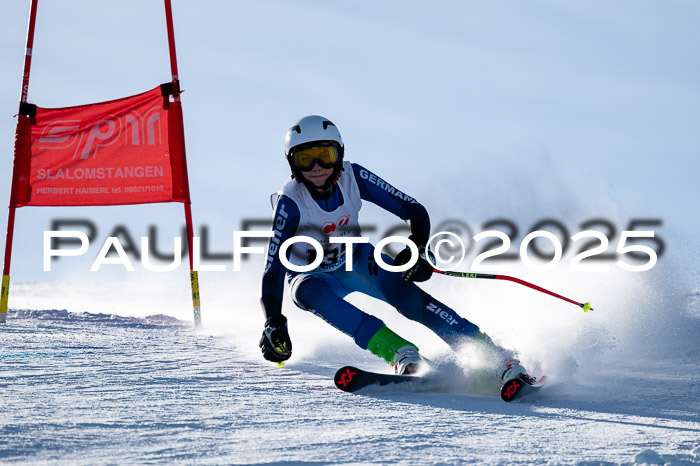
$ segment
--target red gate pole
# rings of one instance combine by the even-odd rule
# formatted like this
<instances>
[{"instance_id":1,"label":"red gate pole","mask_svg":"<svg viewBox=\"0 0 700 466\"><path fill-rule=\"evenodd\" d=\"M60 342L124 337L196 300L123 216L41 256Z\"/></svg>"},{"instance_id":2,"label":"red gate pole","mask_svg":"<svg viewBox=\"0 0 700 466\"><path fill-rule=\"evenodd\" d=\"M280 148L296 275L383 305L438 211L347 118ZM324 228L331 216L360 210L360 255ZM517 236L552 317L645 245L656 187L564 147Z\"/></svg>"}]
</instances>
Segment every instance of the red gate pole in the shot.
<instances>
[{"instance_id":1,"label":"red gate pole","mask_svg":"<svg viewBox=\"0 0 700 466\"><path fill-rule=\"evenodd\" d=\"M16 202L17 164L16 158L13 162L10 199L4 259L0 295L0 323L5 323L7 318L9 291L11 256L14 230ZM24 104L28 103L28 93L31 63L34 37L36 14L38 0L32 0L31 3L27 37L20 103L20 108L18 116L18 121L15 144L15 159L17 156L17 147L19 135L19 127L29 123L23 119L30 119L30 117L22 114Z\"/></svg>"},{"instance_id":2,"label":"red gate pole","mask_svg":"<svg viewBox=\"0 0 700 466\"><path fill-rule=\"evenodd\" d=\"M180 121L178 138L181 145L182 153L182 171L184 179L184 184L186 192L186 201L184 204L186 225L189 256L190 274L195 327L201 326L201 316L200 297L197 271L193 270L193 227L186 158L185 152L184 127L180 97L179 77L178 72L171 3L171 0L164 0L169 48L173 89L173 96L174 102L173 109L177 113L176 117Z\"/></svg>"}]
</instances>

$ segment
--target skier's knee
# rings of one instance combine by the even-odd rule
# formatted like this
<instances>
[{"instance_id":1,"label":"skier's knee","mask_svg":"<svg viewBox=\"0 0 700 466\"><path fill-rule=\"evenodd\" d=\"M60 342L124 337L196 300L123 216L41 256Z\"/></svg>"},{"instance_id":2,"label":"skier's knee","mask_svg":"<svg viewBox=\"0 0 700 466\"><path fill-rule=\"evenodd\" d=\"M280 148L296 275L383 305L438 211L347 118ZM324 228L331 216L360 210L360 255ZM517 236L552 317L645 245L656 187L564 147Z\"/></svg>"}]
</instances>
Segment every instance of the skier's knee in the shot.
<instances>
[{"instance_id":1,"label":"skier's knee","mask_svg":"<svg viewBox=\"0 0 700 466\"><path fill-rule=\"evenodd\" d=\"M326 286L322 281L311 276L307 275L295 281L291 290L294 303L301 308L309 311L313 311L315 298L318 299L322 294Z\"/></svg>"}]
</instances>

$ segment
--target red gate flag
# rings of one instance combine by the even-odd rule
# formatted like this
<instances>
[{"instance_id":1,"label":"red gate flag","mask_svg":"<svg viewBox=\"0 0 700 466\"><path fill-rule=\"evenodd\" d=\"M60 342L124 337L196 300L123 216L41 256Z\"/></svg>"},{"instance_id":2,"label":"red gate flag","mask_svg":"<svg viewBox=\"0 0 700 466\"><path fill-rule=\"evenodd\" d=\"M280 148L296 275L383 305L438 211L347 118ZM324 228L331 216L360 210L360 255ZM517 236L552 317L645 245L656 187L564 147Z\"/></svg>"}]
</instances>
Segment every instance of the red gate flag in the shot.
<instances>
[{"instance_id":1,"label":"red gate flag","mask_svg":"<svg viewBox=\"0 0 700 466\"><path fill-rule=\"evenodd\" d=\"M190 202L184 155L184 140L180 102L171 102L172 84L165 84L144 93L112 101L81 106L51 109L27 105L29 118L20 117L15 141L15 183L13 187L12 206L66 206L115 205L166 202Z\"/></svg>"}]
</instances>

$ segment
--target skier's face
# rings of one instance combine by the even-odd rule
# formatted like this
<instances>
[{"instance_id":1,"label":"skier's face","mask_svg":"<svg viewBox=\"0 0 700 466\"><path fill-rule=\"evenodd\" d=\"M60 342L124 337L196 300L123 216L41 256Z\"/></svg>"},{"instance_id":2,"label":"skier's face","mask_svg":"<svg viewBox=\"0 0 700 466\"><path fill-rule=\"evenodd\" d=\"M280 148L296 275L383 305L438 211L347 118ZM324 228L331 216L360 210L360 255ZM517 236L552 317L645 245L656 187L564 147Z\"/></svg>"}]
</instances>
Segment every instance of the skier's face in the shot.
<instances>
[{"instance_id":1,"label":"skier's face","mask_svg":"<svg viewBox=\"0 0 700 466\"><path fill-rule=\"evenodd\" d=\"M308 181L312 183L315 187L321 187L325 184L329 177L333 172L333 168L322 168L316 161L310 171L305 171L301 172L302 176Z\"/></svg>"}]
</instances>

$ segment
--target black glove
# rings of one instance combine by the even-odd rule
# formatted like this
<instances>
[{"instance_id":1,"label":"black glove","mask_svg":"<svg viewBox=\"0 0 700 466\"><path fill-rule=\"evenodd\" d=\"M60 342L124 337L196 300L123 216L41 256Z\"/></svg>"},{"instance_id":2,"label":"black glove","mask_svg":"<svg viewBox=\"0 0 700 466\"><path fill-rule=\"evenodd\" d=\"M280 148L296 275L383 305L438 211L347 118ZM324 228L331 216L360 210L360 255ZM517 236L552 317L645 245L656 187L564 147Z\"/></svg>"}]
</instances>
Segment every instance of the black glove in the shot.
<instances>
[{"instance_id":1,"label":"black glove","mask_svg":"<svg viewBox=\"0 0 700 466\"><path fill-rule=\"evenodd\" d=\"M287 319L281 314L267 319L259 344L264 358L275 363L279 363L287 360L291 357L292 349L292 345L287 328Z\"/></svg>"},{"instance_id":2,"label":"black glove","mask_svg":"<svg viewBox=\"0 0 700 466\"><path fill-rule=\"evenodd\" d=\"M402 279L405 281L409 281L420 282L428 280L432 275L434 271L434 267L426 259L426 253L428 256L429 254L434 263L435 260L430 251L423 245L417 245L419 254L419 257L415 265L402 273ZM407 247L398 254L394 260L393 266L399 266L408 263L411 258L411 250Z\"/></svg>"}]
</instances>

